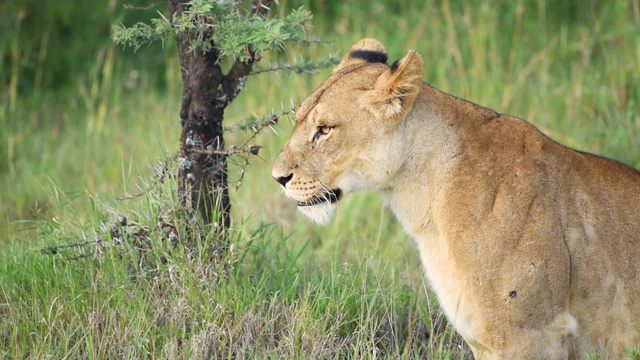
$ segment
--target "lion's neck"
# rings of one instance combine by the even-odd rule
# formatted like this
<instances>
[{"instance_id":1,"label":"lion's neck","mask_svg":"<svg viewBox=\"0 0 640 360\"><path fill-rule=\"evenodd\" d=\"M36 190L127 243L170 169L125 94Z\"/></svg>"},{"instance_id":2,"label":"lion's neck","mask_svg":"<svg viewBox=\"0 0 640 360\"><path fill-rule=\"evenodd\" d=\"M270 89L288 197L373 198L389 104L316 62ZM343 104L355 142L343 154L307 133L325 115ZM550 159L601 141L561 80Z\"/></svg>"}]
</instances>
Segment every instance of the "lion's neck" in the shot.
<instances>
[{"instance_id":1,"label":"lion's neck","mask_svg":"<svg viewBox=\"0 0 640 360\"><path fill-rule=\"evenodd\" d=\"M425 84L412 110L398 127L397 148L404 152L402 158L404 162L382 193L383 198L394 212L396 216L403 224L407 232L417 239L434 236L433 215L433 205L446 199L438 199L440 189L434 184L443 184L456 160L464 152L463 137L459 131L468 125L460 123L460 118L454 113L469 103L443 93Z\"/></svg>"},{"instance_id":2,"label":"lion's neck","mask_svg":"<svg viewBox=\"0 0 640 360\"><path fill-rule=\"evenodd\" d=\"M398 126L395 148L403 152L401 158L404 162L389 182L388 188L382 191L382 196L403 224L407 232L417 239L424 237L432 237L438 226L438 219L433 216L434 211L448 200L443 198L441 185L450 183L449 176L456 165L464 158L466 143L478 134L478 129L490 119L499 117L499 114L492 110L442 92L425 83L412 109L404 120Z\"/></svg>"}]
</instances>

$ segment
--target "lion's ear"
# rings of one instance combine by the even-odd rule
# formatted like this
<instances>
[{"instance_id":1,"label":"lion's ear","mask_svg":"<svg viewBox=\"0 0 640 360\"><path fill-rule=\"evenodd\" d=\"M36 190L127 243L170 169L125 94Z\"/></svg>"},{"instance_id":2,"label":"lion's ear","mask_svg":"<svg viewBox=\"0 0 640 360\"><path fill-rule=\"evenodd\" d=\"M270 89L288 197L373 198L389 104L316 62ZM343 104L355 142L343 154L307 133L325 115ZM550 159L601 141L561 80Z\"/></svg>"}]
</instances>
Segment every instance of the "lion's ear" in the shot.
<instances>
[{"instance_id":1,"label":"lion's ear","mask_svg":"<svg viewBox=\"0 0 640 360\"><path fill-rule=\"evenodd\" d=\"M377 80L373 91L371 92L366 100L372 111L381 117L394 120L402 118L411 108L421 89L422 84L423 66L423 61L421 57L417 52L410 50L405 57L392 64Z\"/></svg>"},{"instance_id":2,"label":"lion's ear","mask_svg":"<svg viewBox=\"0 0 640 360\"><path fill-rule=\"evenodd\" d=\"M340 64L332 71L334 73L350 65L362 63L387 63L387 54L385 48L378 40L370 38L366 38L357 42L344 57Z\"/></svg>"}]
</instances>

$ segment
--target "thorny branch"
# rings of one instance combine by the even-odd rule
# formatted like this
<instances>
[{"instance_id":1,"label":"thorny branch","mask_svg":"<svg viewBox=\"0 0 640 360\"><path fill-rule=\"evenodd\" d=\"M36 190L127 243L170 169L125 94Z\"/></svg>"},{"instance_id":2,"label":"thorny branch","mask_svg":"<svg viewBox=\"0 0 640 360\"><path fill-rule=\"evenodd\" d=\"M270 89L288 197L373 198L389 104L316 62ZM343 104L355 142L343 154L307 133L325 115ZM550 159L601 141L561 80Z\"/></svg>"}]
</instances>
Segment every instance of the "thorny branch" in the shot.
<instances>
[{"instance_id":1,"label":"thorny branch","mask_svg":"<svg viewBox=\"0 0 640 360\"><path fill-rule=\"evenodd\" d=\"M157 2L146 6L137 6L129 4L125 4L122 6L126 9L133 10L148 10L153 9L163 3L161 2Z\"/></svg>"},{"instance_id":2,"label":"thorny branch","mask_svg":"<svg viewBox=\"0 0 640 360\"><path fill-rule=\"evenodd\" d=\"M257 127L252 127L253 133L245 141L245 142L238 147L232 145L230 150L225 150L233 154L242 154L241 156L244 161L240 167L240 175L235 187L236 192L242 184L251 155L258 156L261 146L257 145L248 145L257 135L267 128L270 128L273 132L277 134L273 126L277 124L282 117L290 118L295 112L295 106L293 102L291 102L291 106L289 110L284 110L278 115L273 112L264 119L260 119L257 115L253 115L260 121ZM285 108L282 103L282 108Z\"/></svg>"},{"instance_id":3,"label":"thorny branch","mask_svg":"<svg viewBox=\"0 0 640 360\"><path fill-rule=\"evenodd\" d=\"M192 149L191 152L199 154L209 155L228 156L236 155L241 154L247 154L258 155L259 150L263 147L259 145L252 145L248 147L242 148L238 148L233 145L229 149L225 150L219 149L215 149L209 145L206 149Z\"/></svg>"},{"instance_id":4,"label":"thorny branch","mask_svg":"<svg viewBox=\"0 0 640 360\"><path fill-rule=\"evenodd\" d=\"M261 145L248 145L252 140L265 129L269 128L275 133L277 133L273 126L277 124L281 118L285 117L290 118L295 111L295 104L291 101L291 106L289 110L284 110L279 114L271 113L263 120L255 114L254 116L259 123L257 127L252 127L252 133L240 146L232 145L227 149L215 148L212 144L199 148L193 148L191 151L198 154L223 156L230 157L237 155L243 159L243 163L240 165L240 177L235 187L236 192L242 183L251 155L259 156L259 152L262 147ZM155 179L151 185L145 189L132 195L125 195L115 198L119 201L130 200L140 197L160 184L164 182L169 164L169 159L164 159L164 161L156 166L154 177ZM176 160L178 156L178 151L171 158L171 160Z\"/></svg>"},{"instance_id":5,"label":"thorny branch","mask_svg":"<svg viewBox=\"0 0 640 360\"><path fill-rule=\"evenodd\" d=\"M247 46L246 51L249 56L249 60L243 61L237 59L234 63L229 71L224 77L223 83L227 104L231 102L238 94L244 85L246 78L251 72L253 64L260 60L260 55L256 53L251 46ZM266 16L274 0L255 0L251 18Z\"/></svg>"},{"instance_id":6,"label":"thorny branch","mask_svg":"<svg viewBox=\"0 0 640 360\"><path fill-rule=\"evenodd\" d=\"M270 65L269 67L263 68L256 68L249 73L249 75L256 75L268 72L292 71L299 74L304 73L315 73L316 70L320 68L327 68L331 66L336 65L340 62L341 58L338 56L331 54L327 60L319 61L319 62L302 59L292 64L277 65L275 66Z\"/></svg>"},{"instance_id":7,"label":"thorny branch","mask_svg":"<svg viewBox=\"0 0 640 360\"><path fill-rule=\"evenodd\" d=\"M175 214L160 209L155 226L150 228L131 222L121 214L110 226L104 223L101 227L101 231L109 235L111 242L101 236L97 236L94 240L86 240L82 242L53 246L46 249L49 254L56 256L61 256L66 260L78 260L93 257L102 253L105 248L112 245L119 245L133 241L132 246L139 251L145 251L150 245L150 232L163 233L163 238L173 244L177 244L178 233L172 218ZM240 167L240 175L235 187L237 191L241 185L252 156L259 156L260 145L248 145L256 136L267 128L275 132L274 125L278 124L280 119L285 117L290 119L295 112L295 105L292 100L289 110L284 110L284 104L280 104L283 110L279 115L273 112L262 118L254 114L256 125L251 127L252 134L239 146L231 145L229 149L214 148L212 145L192 150L201 154L212 155L222 155L231 158L236 156L242 160L233 163ZM164 182L168 173L169 162L177 159L177 151L171 158L167 158L155 167L154 181L145 189L139 193L118 197L117 201L131 200L146 194ZM193 223L190 228L199 231L199 225ZM68 255L69 250L74 255Z\"/></svg>"},{"instance_id":8,"label":"thorny branch","mask_svg":"<svg viewBox=\"0 0 640 360\"><path fill-rule=\"evenodd\" d=\"M133 239L133 244L138 251L147 249L149 229L138 224L128 222L126 217L119 215L117 220L107 229L108 224L102 223L101 228L102 232L109 234L111 241L106 240L101 236L97 236L95 240L86 240L86 234L85 241L76 243L57 245L46 248L46 251L53 255L58 255L62 257L66 260L78 260L87 258L91 258L103 253L104 249L112 245L117 245L121 244L127 239ZM67 251L73 251L72 255L68 254ZM118 253L122 255L123 251ZM126 230L128 228L133 230Z\"/></svg>"}]
</instances>

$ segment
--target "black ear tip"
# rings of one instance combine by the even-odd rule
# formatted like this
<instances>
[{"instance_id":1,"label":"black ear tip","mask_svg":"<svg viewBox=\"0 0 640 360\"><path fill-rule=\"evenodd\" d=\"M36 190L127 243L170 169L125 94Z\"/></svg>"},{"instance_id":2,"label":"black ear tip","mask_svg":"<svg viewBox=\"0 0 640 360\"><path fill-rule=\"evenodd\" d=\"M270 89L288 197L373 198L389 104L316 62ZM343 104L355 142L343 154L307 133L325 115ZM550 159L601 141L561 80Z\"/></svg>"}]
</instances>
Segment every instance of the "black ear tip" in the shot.
<instances>
[{"instance_id":1,"label":"black ear tip","mask_svg":"<svg viewBox=\"0 0 640 360\"><path fill-rule=\"evenodd\" d=\"M353 50L349 55L349 57L354 58L361 59L367 62L372 63L382 63L386 64L388 59L387 54L383 52L379 51L363 50Z\"/></svg>"}]
</instances>

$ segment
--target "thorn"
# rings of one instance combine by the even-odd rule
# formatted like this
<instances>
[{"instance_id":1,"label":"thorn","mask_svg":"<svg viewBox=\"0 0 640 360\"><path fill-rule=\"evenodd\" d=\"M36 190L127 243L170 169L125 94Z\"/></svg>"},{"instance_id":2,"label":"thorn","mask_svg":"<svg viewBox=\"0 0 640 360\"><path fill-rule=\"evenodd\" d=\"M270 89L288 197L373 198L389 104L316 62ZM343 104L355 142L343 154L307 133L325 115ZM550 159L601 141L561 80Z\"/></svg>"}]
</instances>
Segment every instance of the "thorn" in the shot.
<instances>
[{"instance_id":1,"label":"thorn","mask_svg":"<svg viewBox=\"0 0 640 360\"><path fill-rule=\"evenodd\" d=\"M169 22L169 20L158 10L155 11L166 21Z\"/></svg>"}]
</instances>

